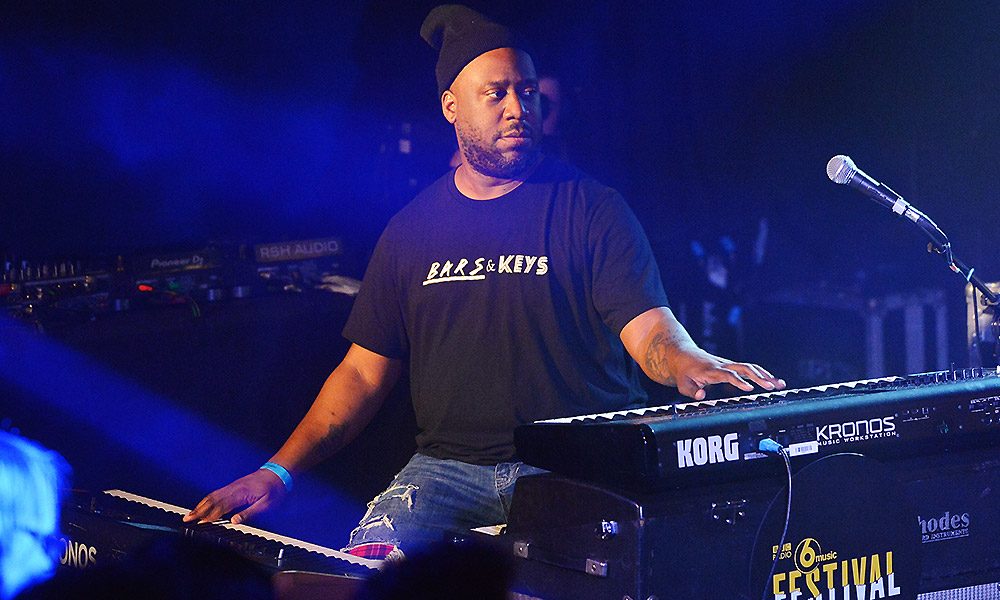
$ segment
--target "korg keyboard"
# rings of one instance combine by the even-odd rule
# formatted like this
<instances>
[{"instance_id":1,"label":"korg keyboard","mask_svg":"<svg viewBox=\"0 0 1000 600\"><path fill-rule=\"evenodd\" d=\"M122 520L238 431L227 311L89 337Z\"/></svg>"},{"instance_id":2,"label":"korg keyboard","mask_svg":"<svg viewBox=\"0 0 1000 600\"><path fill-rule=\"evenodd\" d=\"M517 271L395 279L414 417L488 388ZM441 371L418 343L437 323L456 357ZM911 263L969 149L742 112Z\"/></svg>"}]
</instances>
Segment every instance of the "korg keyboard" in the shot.
<instances>
[{"instance_id":1,"label":"korg keyboard","mask_svg":"<svg viewBox=\"0 0 1000 600\"><path fill-rule=\"evenodd\" d=\"M1000 444L1000 369L969 369L874 379L656 407L539 421L518 427L513 435L520 460L570 477L640 489L678 488L696 484L747 478L782 469L782 461L759 451L759 442L766 437L778 442L797 465L837 452L854 452L884 458Z\"/></svg>"}]
</instances>

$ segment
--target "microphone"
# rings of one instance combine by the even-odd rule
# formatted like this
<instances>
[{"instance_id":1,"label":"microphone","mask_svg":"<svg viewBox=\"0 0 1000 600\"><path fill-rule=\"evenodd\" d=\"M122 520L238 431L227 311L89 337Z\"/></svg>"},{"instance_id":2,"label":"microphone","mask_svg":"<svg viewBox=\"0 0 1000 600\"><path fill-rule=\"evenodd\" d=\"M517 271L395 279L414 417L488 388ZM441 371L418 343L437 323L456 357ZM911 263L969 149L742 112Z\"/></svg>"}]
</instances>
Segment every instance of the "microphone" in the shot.
<instances>
[{"instance_id":1,"label":"microphone","mask_svg":"<svg viewBox=\"0 0 1000 600\"><path fill-rule=\"evenodd\" d=\"M850 156L838 155L831 158L827 165L827 176L835 183L849 186L867 195L893 212L910 220L928 235L932 241L928 246L928 251L934 251L945 256L950 269L960 275L984 296L987 303L995 309L1000 303L1000 296L991 290L979 277L974 275L975 270L956 258L946 234L927 216L907 202L889 187L872 178L856 167ZM761 452L769 451L762 447Z\"/></svg>"},{"instance_id":2,"label":"microphone","mask_svg":"<svg viewBox=\"0 0 1000 600\"><path fill-rule=\"evenodd\" d=\"M835 183L851 187L870 197L877 203L889 209L896 214L907 218L923 230L937 247L944 249L949 243L948 238L932 220L905 200L891 188L871 177L857 167L851 158L845 155L838 155L831 158L827 164L826 171L829 179Z\"/></svg>"}]
</instances>

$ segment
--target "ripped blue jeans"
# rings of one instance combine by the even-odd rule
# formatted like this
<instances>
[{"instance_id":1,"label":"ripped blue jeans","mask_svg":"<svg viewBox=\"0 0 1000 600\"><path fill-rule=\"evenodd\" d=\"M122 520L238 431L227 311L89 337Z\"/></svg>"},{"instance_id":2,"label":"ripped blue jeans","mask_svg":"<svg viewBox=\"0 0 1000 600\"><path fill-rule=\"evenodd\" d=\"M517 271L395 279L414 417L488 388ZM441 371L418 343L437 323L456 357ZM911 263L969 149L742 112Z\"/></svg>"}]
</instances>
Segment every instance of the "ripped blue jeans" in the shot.
<instances>
[{"instance_id":1,"label":"ripped blue jeans","mask_svg":"<svg viewBox=\"0 0 1000 600\"><path fill-rule=\"evenodd\" d=\"M367 512L350 535L348 550L371 544L387 544L395 548L389 559L397 558L432 543L446 540L449 533L466 531L472 528L506 523L516 480L521 475L544 473L546 471L519 462L501 463L495 466L483 466L415 454L408 463L395 477L387 489L378 495L369 503Z\"/></svg>"}]
</instances>

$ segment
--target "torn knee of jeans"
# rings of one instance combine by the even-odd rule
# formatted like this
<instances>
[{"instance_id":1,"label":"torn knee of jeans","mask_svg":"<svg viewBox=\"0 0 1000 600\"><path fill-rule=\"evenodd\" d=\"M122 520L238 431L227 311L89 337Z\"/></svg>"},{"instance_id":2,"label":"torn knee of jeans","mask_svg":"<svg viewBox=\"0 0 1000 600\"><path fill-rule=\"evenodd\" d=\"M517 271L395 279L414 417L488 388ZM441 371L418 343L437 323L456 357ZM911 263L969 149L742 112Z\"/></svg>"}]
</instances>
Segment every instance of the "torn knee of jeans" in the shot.
<instances>
[{"instance_id":1,"label":"torn knee of jeans","mask_svg":"<svg viewBox=\"0 0 1000 600\"><path fill-rule=\"evenodd\" d=\"M390 487L368 503L368 509L358 525L350 534L351 540L365 532L382 528L391 531L396 531L392 516L400 511L387 510L386 502L397 500L405 504L407 512L412 511L414 503L414 494L419 486L411 484Z\"/></svg>"},{"instance_id":2,"label":"torn knee of jeans","mask_svg":"<svg viewBox=\"0 0 1000 600\"><path fill-rule=\"evenodd\" d=\"M372 515L369 511L362 519L358 526L353 529L349 535L349 539L353 540L362 533L377 528L384 528L390 531L395 531L395 528L390 517L385 514Z\"/></svg>"},{"instance_id":3,"label":"torn knee of jeans","mask_svg":"<svg viewBox=\"0 0 1000 600\"><path fill-rule=\"evenodd\" d=\"M357 528L357 531L364 531L376 527L384 527L390 530L395 531L391 518L386 514L382 514L378 515L369 515L361 522Z\"/></svg>"},{"instance_id":4,"label":"torn knee of jeans","mask_svg":"<svg viewBox=\"0 0 1000 600\"><path fill-rule=\"evenodd\" d=\"M367 503L367 510L361 520L362 524L370 519L377 504L393 498L398 498L405 502L408 510L412 510L413 506L413 496L415 491L419 489L419 486L409 484L407 485L393 486L376 496Z\"/></svg>"},{"instance_id":5,"label":"torn knee of jeans","mask_svg":"<svg viewBox=\"0 0 1000 600\"><path fill-rule=\"evenodd\" d=\"M408 510L412 510L414 501L414 494L420 487L412 484L407 484L390 487L377 497L376 501L381 502L395 498L398 498L406 504Z\"/></svg>"}]
</instances>

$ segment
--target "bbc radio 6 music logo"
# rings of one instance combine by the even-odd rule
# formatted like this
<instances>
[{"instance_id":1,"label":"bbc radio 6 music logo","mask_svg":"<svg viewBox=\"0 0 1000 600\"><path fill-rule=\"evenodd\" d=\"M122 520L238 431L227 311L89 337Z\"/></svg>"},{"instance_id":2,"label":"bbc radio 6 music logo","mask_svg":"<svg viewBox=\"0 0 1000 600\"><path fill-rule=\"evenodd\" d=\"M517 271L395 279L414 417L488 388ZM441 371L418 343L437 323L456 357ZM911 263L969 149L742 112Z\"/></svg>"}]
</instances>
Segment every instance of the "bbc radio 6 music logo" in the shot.
<instances>
[{"instance_id":1,"label":"bbc radio 6 music logo","mask_svg":"<svg viewBox=\"0 0 1000 600\"><path fill-rule=\"evenodd\" d=\"M791 558L792 564L783 573L780 569L771 576L770 589L772 600L870 600L900 596L902 591L896 582L892 550L862 555L842 556L835 550L823 548L817 538L805 537L793 547L791 542L785 543L782 547L772 546L772 560L777 562L779 566Z\"/></svg>"}]
</instances>

